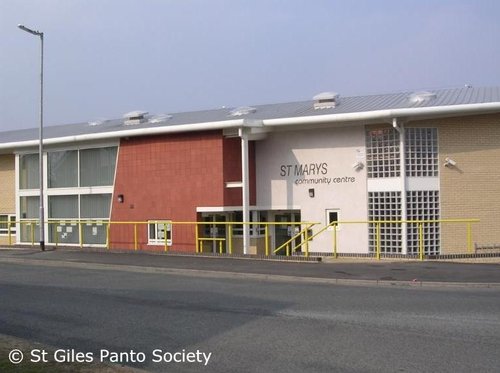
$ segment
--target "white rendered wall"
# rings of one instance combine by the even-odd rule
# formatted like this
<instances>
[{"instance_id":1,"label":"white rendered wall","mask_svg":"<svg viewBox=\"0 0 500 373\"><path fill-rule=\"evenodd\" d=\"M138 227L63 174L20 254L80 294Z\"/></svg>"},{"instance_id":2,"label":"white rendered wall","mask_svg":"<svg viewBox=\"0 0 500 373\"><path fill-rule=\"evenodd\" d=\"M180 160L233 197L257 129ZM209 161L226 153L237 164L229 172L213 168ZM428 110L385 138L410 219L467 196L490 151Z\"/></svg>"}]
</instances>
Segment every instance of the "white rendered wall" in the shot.
<instances>
[{"instance_id":1,"label":"white rendered wall","mask_svg":"<svg viewBox=\"0 0 500 373\"><path fill-rule=\"evenodd\" d=\"M256 143L257 207L268 209L300 209L302 221L320 222L323 228L327 221L326 211L330 209L339 209L339 219L346 221L358 220L363 221L367 219L367 190L366 169L356 170L352 166L359 161L365 164L365 138L364 127L349 128L345 127L295 131L274 132L269 134L267 138ZM338 252L368 252L368 229L366 224L352 224L339 226L338 237ZM310 252L332 252L333 243L331 231L327 231L313 240L310 245ZM309 189L314 189L314 198L309 197Z\"/></svg>"}]
</instances>

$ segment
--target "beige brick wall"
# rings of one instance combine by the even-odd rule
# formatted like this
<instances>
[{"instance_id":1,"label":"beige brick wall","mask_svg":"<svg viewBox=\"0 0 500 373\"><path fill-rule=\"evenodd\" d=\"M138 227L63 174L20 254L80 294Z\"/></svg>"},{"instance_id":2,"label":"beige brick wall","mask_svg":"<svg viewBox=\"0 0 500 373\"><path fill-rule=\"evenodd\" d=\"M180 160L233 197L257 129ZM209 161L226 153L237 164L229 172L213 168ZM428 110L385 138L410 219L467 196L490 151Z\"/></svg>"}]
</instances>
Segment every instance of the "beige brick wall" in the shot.
<instances>
[{"instance_id":1,"label":"beige brick wall","mask_svg":"<svg viewBox=\"0 0 500 373\"><path fill-rule=\"evenodd\" d=\"M15 214L15 155L0 155L0 214ZM3 236L0 236L0 244L7 244L7 237Z\"/></svg>"},{"instance_id":2,"label":"beige brick wall","mask_svg":"<svg viewBox=\"0 0 500 373\"><path fill-rule=\"evenodd\" d=\"M442 119L443 120L424 121L426 126L438 126L439 136L440 190L441 219L464 218L479 218L481 223L472 224L472 233L473 243L480 245L487 245L500 244L500 115L496 114ZM455 253L466 252L466 241L467 233L465 224L443 224L441 229L442 247L442 253ZM443 167L447 156L457 162L455 167ZM415 125L425 125L421 122Z\"/></svg>"}]
</instances>

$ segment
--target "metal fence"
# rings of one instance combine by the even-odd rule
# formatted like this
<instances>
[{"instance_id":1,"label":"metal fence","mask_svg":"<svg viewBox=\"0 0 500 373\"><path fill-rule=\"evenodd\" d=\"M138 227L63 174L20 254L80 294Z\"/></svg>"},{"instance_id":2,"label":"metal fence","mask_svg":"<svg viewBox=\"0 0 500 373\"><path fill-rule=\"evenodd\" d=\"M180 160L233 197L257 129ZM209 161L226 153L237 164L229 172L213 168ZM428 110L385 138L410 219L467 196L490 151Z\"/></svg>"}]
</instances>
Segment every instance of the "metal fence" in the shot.
<instances>
[{"instance_id":1,"label":"metal fence","mask_svg":"<svg viewBox=\"0 0 500 373\"><path fill-rule=\"evenodd\" d=\"M467 254L475 254L472 232L473 225L480 221L476 219L406 220L368 221L336 221L324 226L316 222L254 222L250 223L234 222L189 222L159 221L112 221L101 219L65 220L48 220L48 237L47 244L56 246L65 245L80 247L91 246L110 248L115 247L128 248L134 250L142 250L145 245L166 251L183 247L183 251L234 255L241 253L243 224L248 224L252 237L258 237L258 242L253 242L257 253L265 256L280 255L287 256L298 255L306 257L313 255L328 255L335 258L348 255L353 256L352 252L343 249L339 242L339 238L344 232L339 231L338 227L346 225L363 225L370 238L371 245L368 250L364 249L364 256L371 256L379 260L384 256L390 256L384 245L385 236L384 231L389 227L403 229L413 233L416 249L411 252L399 249L398 255L422 260L429 256L431 242L426 237L426 230L429 226L438 227L451 224L460 226L463 233L463 240ZM38 220L6 221L8 246L18 243L35 245L38 238ZM328 247L322 247L320 251L310 252L310 244L313 239L330 235ZM272 242L272 236L276 236L276 228L287 229L287 237L279 242ZM172 244L172 234L178 230L178 243ZM400 243L402 248L406 243Z\"/></svg>"}]
</instances>

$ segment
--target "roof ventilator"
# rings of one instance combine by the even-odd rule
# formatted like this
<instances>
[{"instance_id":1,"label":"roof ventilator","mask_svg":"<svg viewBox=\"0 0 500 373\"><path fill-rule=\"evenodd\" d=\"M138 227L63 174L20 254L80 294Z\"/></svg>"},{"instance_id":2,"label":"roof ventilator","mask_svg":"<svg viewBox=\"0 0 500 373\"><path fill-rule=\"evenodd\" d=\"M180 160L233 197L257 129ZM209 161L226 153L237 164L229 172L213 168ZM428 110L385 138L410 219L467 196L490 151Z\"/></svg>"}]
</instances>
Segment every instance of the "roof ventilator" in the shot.
<instances>
[{"instance_id":1,"label":"roof ventilator","mask_svg":"<svg viewBox=\"0 0 500 373\"><path fill-rule=\"evenodd\" d=\"M247 106L241 106L243 107L238 107L234 109L231 110L229 114L231 116L240 116L247 115L253 113L254 113L258 110L256 108Z\"/></svg>"},{"instance_id":2,"label":"roof ventilator","mask_svg":"<svg viewBox=\"0 0 500 373\"><path fill-rule=\"evenodd\" d=\"M314 109L321 109L332 108L336 107L339 103L339 94L338 94L334 92L325 92L318 94L313 97L314 103Z\"/></svg>"},{"instance_id":3,"label":"roof ventilator","mask_svg":"<svg viewBox=\"0 0 500 373\"><path fill-rule=\"evenodd\" d=\"M97 120L89 121L87 122L89 126L98 126L105 123L109 122L109 120L103 119L95 119Z\"/></svg>"},{"instance_id":4,"label":"roof ventilator","mask_svg":"<svg viewBox=\"0 0 500 373\"><path fill-rule=\"evenodd\" d=\"M153 124L159 124L167 121L172 118L172 115L166 114L158 114L153 116L148 119L148 123Z\"/></svg>"},{"instance_id":5,"label":"roof ventilator","mask_svg":"<svg viewBox=\"0 0 500 373\"><path fill-rule=\"evenodd\" d=\"M421 91L413 93L407 97L412 104L419 104L426 103L436 98L437 94L432 92L426 91Z\"/></svg>"},{"instance_id":6,"label":"roof ventilator","mask_svg":"<svg viewBox=\"0 0 500 373\"><path fill-rule=\"evenodd\" d=\"M123 115L124 121L124 125L135 125L143 123L146 121L146 116L148 112L137 110L139 111L134 111L127 113Z\"/></svg>"}]
</instances>

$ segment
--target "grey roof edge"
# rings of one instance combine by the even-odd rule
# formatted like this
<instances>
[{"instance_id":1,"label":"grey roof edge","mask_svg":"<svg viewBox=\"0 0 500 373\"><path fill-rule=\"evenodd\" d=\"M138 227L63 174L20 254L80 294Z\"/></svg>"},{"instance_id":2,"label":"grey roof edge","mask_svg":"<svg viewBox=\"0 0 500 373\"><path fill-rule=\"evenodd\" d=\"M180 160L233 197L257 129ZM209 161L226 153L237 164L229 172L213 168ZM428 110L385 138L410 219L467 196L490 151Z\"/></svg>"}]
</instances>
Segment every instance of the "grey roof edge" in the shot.
<instances>
[{"instance_id":1,"label":"grey roof edge","mask_svg":"<svg viewBox=\"0 0 500 373\"><path fill-rule=\"evenodd\" d=\"M351 124L378 121L387 121L393 118L407 118L412 119L430 117L467 115L500 112L500 87L463 87L461 88L430 91L436 93L437 99L418 105L409 102L408 98L413 92L409 91L382 95L348 96L341 98L342 102L337 108L314 110L311 100L275 104L253 105L257 110L249 115L235 118L228 115L231 110L226 108L188 112L173 113L174 118L179 117L178 121L170 120L163 124L135 127L123 126L119 120L111 120L107 125L99 126L99 130L84 123L69 125L48 126L56 135L45 137L44 144L59 144L78 141L90 141L169 133L263 125L263 127L305 125L312 123L340 123ZM31 147L39 144L35 129L24 129L22 130L1 132L0 150ZM8 135L13 135L10 140Z\"/></svg>"}]
</instances>

